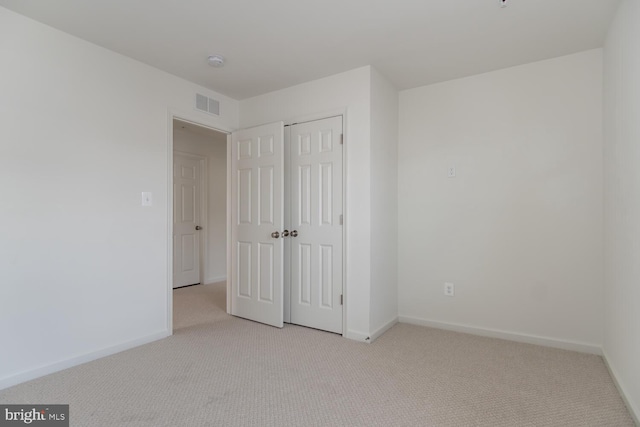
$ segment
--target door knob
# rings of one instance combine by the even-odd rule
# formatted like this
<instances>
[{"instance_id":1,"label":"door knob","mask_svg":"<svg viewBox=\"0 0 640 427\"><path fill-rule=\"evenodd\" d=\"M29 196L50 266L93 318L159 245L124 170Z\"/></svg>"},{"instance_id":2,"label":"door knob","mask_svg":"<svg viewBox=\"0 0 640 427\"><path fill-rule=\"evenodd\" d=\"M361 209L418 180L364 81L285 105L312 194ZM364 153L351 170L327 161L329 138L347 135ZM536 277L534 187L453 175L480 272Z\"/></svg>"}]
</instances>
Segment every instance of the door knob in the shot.
<instances>
[{"instance_id":1,"label":"door knob","mask_svg":"<svg viewBox=\"0 0 640 427\"><path fill-rule=\"evenodd\" d=\"M293 237L297 237L298 235L298 234L297 230L294 230L290 232L290 236Z\"/></svg>"},{"instance_id":2,"label":"door knob","mask_svg":"<svg viewBox=\"0 0 640 427\"><path fill-rule=\"evenodd\" d=\"M280 233L277 231L275 231L271 233L271 237L276 239L280 237Z\"/></svg>"},{"instance_id":3,"label":"door knob","mask_svg":"<svg viewBox=\"0 0 640 427\"><path fill-rule=\"evenodd\" d=\"M284 238L289 236L290 234L290 232L289 231L285 229L282 233L282 237Z\"/></svg>"},{"instance_id":4,"label":"door knob","mask_svg":"<svg viewBox=\"0 0 640 427\"><path fill-rule=\"evenodd\" d=\"M198 231L203 229L203 227L196 225L195 228L195 230L199 230Z\"/></svg>"}]
</instances>

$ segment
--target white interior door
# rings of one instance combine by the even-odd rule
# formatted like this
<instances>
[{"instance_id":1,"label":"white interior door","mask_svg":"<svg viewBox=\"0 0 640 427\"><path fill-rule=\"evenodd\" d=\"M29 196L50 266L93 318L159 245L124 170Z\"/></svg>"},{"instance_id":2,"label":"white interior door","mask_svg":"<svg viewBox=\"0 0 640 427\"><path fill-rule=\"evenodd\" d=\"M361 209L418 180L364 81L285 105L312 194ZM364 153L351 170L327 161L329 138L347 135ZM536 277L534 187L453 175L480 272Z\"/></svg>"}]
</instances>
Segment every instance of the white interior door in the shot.
<instances>
[{"instance_id":1,"label":"white interior door","mask_svg":"<svg viewBox=\"0 0 640 427\"><path fill-rule=\"evenodd\" d=\"M288 244L291 254L290 284L291 288L290 309L291 323L338 333L342 333L342 289L343 283L342 248L342 225L343 203L342 186L343 156L341 140L342 136L342 116L293 125L290 129L288 177L290 187L288 201L290 208L288 229L291 233Z\"/></svg>"},{"instance_id":2,"label":"white interior door","mask_svg":"<svg viewBox=\"0 0 640 427\"><path fill-rule=\"evenodd\" d=\"M280 236L283 230L284 159L283 154L283 122L278 122L240 131L232 133L232 189L231 284L231 314L278 327L283 327L283 240Z\"/></svg>"},{"instance_id":3,"label":"white interior door","mask_svg":"<svg viewBox=\"0 0 640 427\"><path fill-rule=\"evenodd\" d=\"M174 158L174 213L173 236L174 258L174 273L173 288L191 285L200 283L200 233L197 229L200 225L201 166L199 159L175 153Z\"/></svg>"}]
</instances>

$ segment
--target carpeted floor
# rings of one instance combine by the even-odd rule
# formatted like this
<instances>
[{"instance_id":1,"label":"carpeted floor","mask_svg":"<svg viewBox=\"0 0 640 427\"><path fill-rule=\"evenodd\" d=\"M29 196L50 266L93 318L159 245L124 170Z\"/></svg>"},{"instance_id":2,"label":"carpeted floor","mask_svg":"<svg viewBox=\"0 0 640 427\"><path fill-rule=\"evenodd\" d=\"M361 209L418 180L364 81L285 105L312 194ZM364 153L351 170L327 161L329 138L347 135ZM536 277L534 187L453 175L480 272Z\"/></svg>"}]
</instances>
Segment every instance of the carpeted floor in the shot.
<instances>
[{"instance_id":1,"label":"carpeted floor","mask_svg":"<svg viewBox=\"0 0 640 427\"><path fill-rule=\"evenodd\" d=\"M1 391L0 403L70 403L72 426L466 426L633 426L632 421L600 357L572 352L403 324L398 324L372 344L353 342L337 335L290 325L282 330L225 315L225 284L216 284L174 290L175 334L168 338Z\"/></svg>"}]
</instances>

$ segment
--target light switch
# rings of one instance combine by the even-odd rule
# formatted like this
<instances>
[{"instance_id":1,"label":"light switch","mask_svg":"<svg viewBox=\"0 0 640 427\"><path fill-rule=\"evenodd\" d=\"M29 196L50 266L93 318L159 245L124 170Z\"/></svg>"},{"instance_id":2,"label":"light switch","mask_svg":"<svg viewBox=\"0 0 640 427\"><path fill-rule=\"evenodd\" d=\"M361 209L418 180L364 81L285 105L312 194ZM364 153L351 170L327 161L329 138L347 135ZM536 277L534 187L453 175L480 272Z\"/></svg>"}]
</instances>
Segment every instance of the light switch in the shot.
<instances>
[{"instance_id":1,"label":"light switch","mask_svg":"<svg viewBox=\"0 0 640 427\"><path fill-rule=\"evenodd\" d=\"M152 193L150 192L142 192L142 206L152 206L153 201L152 200Z\"/></svg>"}]
</instances>

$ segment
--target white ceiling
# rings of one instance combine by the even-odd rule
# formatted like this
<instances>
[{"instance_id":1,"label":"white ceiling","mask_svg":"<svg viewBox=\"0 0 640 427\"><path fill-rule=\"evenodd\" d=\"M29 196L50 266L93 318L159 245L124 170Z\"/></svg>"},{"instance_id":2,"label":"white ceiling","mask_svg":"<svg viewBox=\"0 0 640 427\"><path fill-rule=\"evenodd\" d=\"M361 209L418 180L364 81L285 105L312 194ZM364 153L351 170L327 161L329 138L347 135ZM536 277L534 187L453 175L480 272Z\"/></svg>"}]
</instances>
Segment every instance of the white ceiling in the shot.
<instances>
[{"instance_id":1,"label":"white ceiling","mask_svg":"<svg viewBox=\"0 0 640 427\"><path fill-rule=\"evenodd\" d=\"M92 42L141 61L236 99L242 99L370 64L391 80L398 89L404 89L554 57L602 46L607 27L619 0L509 0L508 8L500 8L496 0L108 0L0 0L0 5ZM205 59L214 52L227 57L227 65L221 69L209 68Z\"/></svg>"}]
</instances>

